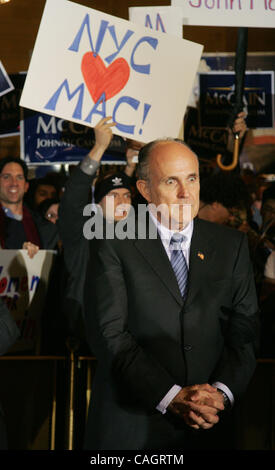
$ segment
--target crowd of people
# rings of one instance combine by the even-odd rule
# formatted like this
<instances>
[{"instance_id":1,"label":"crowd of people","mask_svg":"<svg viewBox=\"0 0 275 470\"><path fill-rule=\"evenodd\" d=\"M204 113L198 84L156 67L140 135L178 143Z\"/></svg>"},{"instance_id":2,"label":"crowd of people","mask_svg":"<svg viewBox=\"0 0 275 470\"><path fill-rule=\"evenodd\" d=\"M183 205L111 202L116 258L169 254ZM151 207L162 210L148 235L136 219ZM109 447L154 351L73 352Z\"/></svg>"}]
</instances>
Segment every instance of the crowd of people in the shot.
<instances>
[{"instance_id":1,"label":"crowd of people","mask_svg":"<svg viewBox=\"0 0 275 470\"><path fill-rule=\"evenodd\" d=\"M86 288L91 268L90 241L82 229L90 218L102 209L103 219L115 224L126 219L131 208L135 208L141 203L154 202L159 188L153 193L153 182L148 190L144 169L148 164L146 155L143 169L138 168L134 160L140 149L145 147L129 140L125 164L110 172L107 165L101 165L102 156L110 144L115 124L107 117L99 122L95 128L95 145L83 160L73 168L66 180L55 173L39 179L28 181L28 169L24 161L13 157L1 158L0 163L0 241L2 249L26 249L31 258L41 249L56 250L57 254L49 282L47 299L43 316L43 339L41 347L41 354L57 354L66 352L71 343L81 352L105 356L91 339L86 297L94 292L92 286ZM228 226L234 231L246 234L259 306L260 338L257 353L260 357L275 357L275 325L273 308L275 297L275 182L269 182L247 170L222 171L217 167L209 174L200 174L200 196L197 212L192 215L191 219L210 222L221 227ZM123 256L112 247L105 245L106 252L102 258L104 263L110 262L110 269L117 278L111 280L105 275L105 286L101 301L107 310L110 306L106 297L110 297L114 309L117 301L114 290L122 297L127 289L128 299L138 302L132 291L131 276L135 269L134 261L135 256L129 249L128 256L133 258L123 261L124 276L122 285L118 284L119 274L115 257ZM217 413L225 406L213 395L216 401L215 410L209 419L204 409L199 409L201 420L194 419L196 409L190 405L185 423L193 429L211 427L216 423ZM131 357L137 375L145 373L144 380L149 391L153 381L146 382L146 368L140 371L136 356L140 353L136 350ZM144 422L139 414L140 421L133 430L136 439L140 438L136 433L144 432ZM196 391L202 403L203 398L214 392L210 388ZM173 402L171 407L173 418L180 414L180 402ZM142 285L145 298L149 288L139 279L138 269L136 283ZM159 144L159 149L170 146L183 145L179 142ZM127 431L126 421L128 410L119 422ZM237 132L242 132L243 116L236 124ZM99 446L98 437L92 428L95 445ZM116 347L115 338L109 339L111 349ZM152 440L153 446L162 443L163 435L160 440ZM127 367L120 358L117 368ZM140 325L135 325L140 335L144 334ZM163 426L156 421L149 421L152 426ZM114 417L119 409L112 403ZM205 253L199 250L198 257L204 259ZM196 397L193 390L188 390L196 403ZM161 337L156 340L156 348L160 347ZM161 403L162 389L156 399ZM93 421L98 417L92 409ZM223 232L217 231L216 236L223 236ZM105 322L116 320L106 317ZM106 436L106 445L110 445L110 441ZM154 346L150 353L155 356ZM243 254L242 263L247 262ZM108 335L119 333L108 331ZM168 384L174 386L165 376ZM236 287L236 297L240 294ZM127 435L131 447L130 434ZM162 433L167 431L164 425ZM18 336L15 330L14 339ZM232 251L232 261L235 255ZM150 309L154 308L151 302Z\"/></svg>"}]
</instances>

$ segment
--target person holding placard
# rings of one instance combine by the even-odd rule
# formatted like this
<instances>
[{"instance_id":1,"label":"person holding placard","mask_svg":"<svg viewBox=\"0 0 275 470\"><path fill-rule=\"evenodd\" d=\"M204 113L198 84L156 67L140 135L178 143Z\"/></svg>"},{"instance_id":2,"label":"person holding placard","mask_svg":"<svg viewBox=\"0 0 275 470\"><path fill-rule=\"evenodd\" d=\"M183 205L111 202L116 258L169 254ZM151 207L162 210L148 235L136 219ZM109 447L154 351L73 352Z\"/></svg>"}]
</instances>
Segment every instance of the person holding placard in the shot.
<instances>
[{"instance_id":1,"label":"person holding placard","mask_svg":"<svg viewBox=\"0 0 275 470\"><path fill-rule=\"evenodd\" d=\"M84 216L84 208L92 204L93 196L92 187L100 166L102 157L111 142L112 128L116 125L109 116L100 120L94 129L95 135L95 145L81 162L76 166L67 182L64 193L60 201L58 227L62 243L65 269L66 273L65 291L62 308L65 313L67 322L65 335L76 338L80 350L87 349L85 333L83 326L83 289L87 262L89 255L89 243L88 238L90 234L86 230L87 217ZM94 200L98 210L102 209L101 216L116 221L120 220L127 216L127 206L131 206L132 198L131 175L133 171L132 159L129 159L129 163L124 172L113 172L98 180L94 186ZM114 203L108 205L108 200ZM91 216L93 212L93 207L90 211ZM111 206L111 211L107 209Z\"/></svg>"}]
</instances>

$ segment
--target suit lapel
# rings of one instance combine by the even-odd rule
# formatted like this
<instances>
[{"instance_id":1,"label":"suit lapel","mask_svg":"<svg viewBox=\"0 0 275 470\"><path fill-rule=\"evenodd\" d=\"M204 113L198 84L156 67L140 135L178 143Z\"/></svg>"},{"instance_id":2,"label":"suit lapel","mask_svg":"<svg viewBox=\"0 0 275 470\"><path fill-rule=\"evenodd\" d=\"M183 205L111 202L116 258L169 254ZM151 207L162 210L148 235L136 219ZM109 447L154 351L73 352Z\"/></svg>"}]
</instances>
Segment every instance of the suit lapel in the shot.
<instances>
[{"instance_id":1,"label":"suit lapel","mask_svg":"<svg viewBox=\"0 0 275 470\"><path fill-rule=\"evenodd\" d=\"M177 280L170 262L164 247L160 238L157 233L157 238L151 240L148 236L150 224L153 224L150 217L147 220L146 230L147 238L145 239L141 239L139 238L134 241L134 245L161 281L169 291L170 293L181 306L183 305L183 300L179 288Z\"/></svg>"},{"instance_id":2,"label":"suit lapel","mask_svg":"<svg viewBox=\"0 0 275 470\"><path fill-rule=\"evenodd\" d=\"M194 300L197 295L200 288L201 281L209 274L209 268L211 257L215 249L214 241L207 232L203 223L200 219L196 218L194 221L194 227L190 250L189 269L188 284L188 288L186 302L186 306L191 304Z\"/></svg>"},{"instance_id":3,"label":"suit lapel","mask_svg":"<svg viewBox=\"0 0 275 470\"><path fill-rule=\"evenodd\" d=\"M203 222L196 218L194 221L194 227L190 250L188 284L187 295L185 305L191 305L199 291L201 281L209 272L209 266L212 254L215 249L214 241L209 235ZM174 272L159 235L156 239L138 239L134 240L134 245L146 261L181 307L184 304Z\"/></svg>"}]
</instances>

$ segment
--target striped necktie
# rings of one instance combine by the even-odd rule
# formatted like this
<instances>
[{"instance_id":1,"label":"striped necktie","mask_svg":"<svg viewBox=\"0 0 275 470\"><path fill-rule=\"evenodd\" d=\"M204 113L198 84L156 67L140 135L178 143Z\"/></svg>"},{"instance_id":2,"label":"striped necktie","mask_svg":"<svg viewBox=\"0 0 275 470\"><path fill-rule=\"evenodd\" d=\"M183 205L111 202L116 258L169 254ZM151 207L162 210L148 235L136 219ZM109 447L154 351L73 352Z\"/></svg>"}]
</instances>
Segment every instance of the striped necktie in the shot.
<instances>
[{"instance_id":1,"label":"striped necktie","mask_svg":"<svg viewBox=\"0 0 275 470\"><path fill-rule=\"evenodd\" d=\"M186 293L188 273L188 269L185 257L182 251L181 244L185 237L177 232L173 234L173 235L170 241L171 263L176 276L181 294L184 299Z\"/></svg>"}]
</instances>

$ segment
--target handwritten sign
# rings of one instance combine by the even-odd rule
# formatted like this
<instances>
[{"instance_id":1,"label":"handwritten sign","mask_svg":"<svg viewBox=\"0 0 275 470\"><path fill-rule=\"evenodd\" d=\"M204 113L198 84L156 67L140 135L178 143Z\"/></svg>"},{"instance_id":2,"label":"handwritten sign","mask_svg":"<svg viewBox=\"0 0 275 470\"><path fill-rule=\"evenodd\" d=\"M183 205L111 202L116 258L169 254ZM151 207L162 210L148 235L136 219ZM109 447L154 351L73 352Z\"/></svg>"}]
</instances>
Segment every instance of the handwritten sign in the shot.
<instances>
[{"instance_id":1,"label":"handwritten sign","mask_svg":"<svg viewBox=\"0 0 275 470\"><path fill-rule=\"evenodd\" d=\"M182 38L182 28L181 7L173 7L164 6L160 7L129 7L129 19L133 22L160 32L167 33Z\"/></svg>"},{"instance_id":2,"label":"handwritten sign","mask_svg":"<svg viewBox=\"0 0 275 470\"><path fill-rule=\"evenodd\" d=\"M253 27L271 28L275 28L275 0L171 0L171 6L182 7L182 18L183 24L213 26Z\"/></svg>"},{"instance_id":3,"label":"handwritten sign","mask_svg":"<svg viewBox=\"0 0 275 470\"><path fill-rule=\"evenodd\" d=\"M177 136L180 131L185 110L202 51L202 46L173 36L150 30L135 24L65 0L47 0L20 103L21 106L93 127L102 117L111 116L116 123L115 134L146 142L162 136Z\"/></svg>"},{"instance_id":4,"label":"handwritten sign","mask_svg":"<svg viewBox=\"0 0 275 470\"><path fill-rule=\"evenodd\" d=\"M26 250L0 250L0 295L6 304L18 327L21 333L20 337L12 349L12 352L25 351L30 351L34 352L39 346L41 317L43 310L47 288L49 275L55 254L53 251L41 250L31 260L28 256Z\"/></svg>"},{"instance_id":5,"label":"handwritten sign","mask_svg":"<svg viewBox=\"0 0 275 470\"><path fill-rule=\"evenodd\" d=\"M226 154L228 143L228 132L226 129L218 127L207 127L201 126L199 111L196 107L189 107L186 116L184 130L184 139L187 144L200 158L200 160L208 160L214 158L216 158L217 154Z\"/></svg>"}]
</instances>

